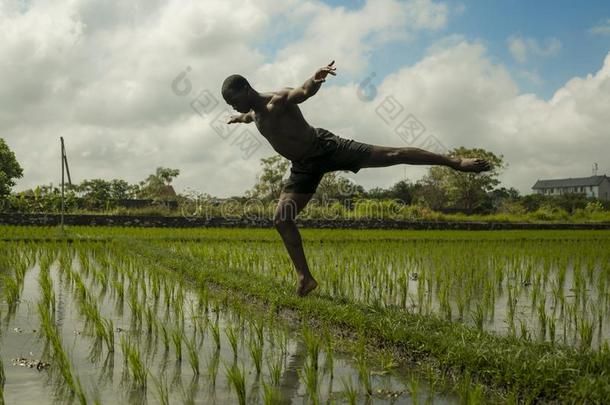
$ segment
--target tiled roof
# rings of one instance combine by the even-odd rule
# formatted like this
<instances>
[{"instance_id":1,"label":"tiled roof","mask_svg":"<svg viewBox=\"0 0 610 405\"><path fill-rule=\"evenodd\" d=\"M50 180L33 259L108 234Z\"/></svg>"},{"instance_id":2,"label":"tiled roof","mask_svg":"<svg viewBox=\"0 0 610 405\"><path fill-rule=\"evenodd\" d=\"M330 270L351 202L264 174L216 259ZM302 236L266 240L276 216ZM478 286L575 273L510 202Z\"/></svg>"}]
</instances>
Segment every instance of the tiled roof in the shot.
<instances>
[{"instance_id":1,"label":"tiled roof","mask_svg":"<svg viewBox=\"0 0 610 405\"><path fill-rule=\"evenodd\" d=\"M581 178L556 179L548 180L539 180L534 184L533 189L558 188L571 187L592 186L596 186L600 184L604 179L610 180L607 176L603 175L593 176Z\"/></svg>"}]
</instances>

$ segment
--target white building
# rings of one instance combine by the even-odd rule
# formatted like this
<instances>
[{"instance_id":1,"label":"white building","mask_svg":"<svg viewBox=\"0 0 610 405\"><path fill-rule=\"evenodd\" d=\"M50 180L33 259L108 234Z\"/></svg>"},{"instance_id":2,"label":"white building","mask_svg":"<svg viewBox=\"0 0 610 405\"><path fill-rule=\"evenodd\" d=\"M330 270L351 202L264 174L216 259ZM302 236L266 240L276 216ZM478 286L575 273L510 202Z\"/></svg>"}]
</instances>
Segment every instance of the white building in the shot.
<instances>
[{"instance_id":1,"label":"white building","mask_svg":"<svg viewBox=\"0 0 610 405\"><path fill-rule=\"evenodd\" d=\"M597 199L608 201L610 200L610 178L605 175L580 178L556 179L550 180L538 180L532 188L535 193L547 195L578 194L583 194L588 197L599 198Z\"/></svg>"}]
</instances>

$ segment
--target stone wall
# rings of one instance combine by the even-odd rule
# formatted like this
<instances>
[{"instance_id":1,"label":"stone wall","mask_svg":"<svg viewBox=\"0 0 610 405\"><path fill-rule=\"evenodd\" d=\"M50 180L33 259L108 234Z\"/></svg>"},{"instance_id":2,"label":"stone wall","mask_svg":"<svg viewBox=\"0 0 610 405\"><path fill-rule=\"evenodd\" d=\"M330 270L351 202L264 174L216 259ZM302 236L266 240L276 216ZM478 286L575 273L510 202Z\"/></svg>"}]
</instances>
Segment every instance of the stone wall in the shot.
<instances>
[{"instance_id":1,"label":"stone wall","mask_svg":"<svg viewBox=\"0 0 610 405\"><path fill-rule=\"evenodd\" d=\"M529 229L536 230L563 229L567 230L586 229L610 229L610 223L592 223L588 224L556 223L535 224L525 223L490 222L447 222L425 221L381 220L376 219L362 220L297 219L298 226L306 228L340 228L363 229L391 229L452 230L510 230ZM206 227L240 227L269 228L273 225L271 219L249 219L245 218L233 219L219 217L213 218L199 218L148 216L70 215L63 216L65 225L82 226L116 226L139 227L170 227L183 228ZM37 226L55 226L60 224L61 218L59 214L0 214L0 224L6 225Z\"/></svg>"}]
</instances>

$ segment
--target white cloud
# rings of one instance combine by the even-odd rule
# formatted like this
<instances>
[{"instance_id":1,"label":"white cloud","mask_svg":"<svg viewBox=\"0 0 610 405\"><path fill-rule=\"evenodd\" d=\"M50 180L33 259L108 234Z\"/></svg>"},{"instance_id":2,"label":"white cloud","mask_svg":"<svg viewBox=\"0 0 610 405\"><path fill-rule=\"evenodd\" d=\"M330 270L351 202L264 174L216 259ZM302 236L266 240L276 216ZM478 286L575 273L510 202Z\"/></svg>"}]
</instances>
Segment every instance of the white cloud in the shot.
<instances>
[{"instance_id":1,"label":"white cloud","mask_svg":"<svg viewBox=\"0 0 610 405\"><path fill-rule=\"evenodd\" d=\"M241 193L253 183L258 166L257 158L273 152L267 144L247 161L235 146L221 140L209 126L210 117L200 118L188 105L201 89L209 89L220 102L218 112L224 104L220 98L220 83L229 74L238 72L248 76L256 87L265 90L279 86L300 84L330 58L336 58L343 75L365 70L373 46L409 37L419 30L434 30L444 27L447 17L447 6L428 0L370 0L358 11L330 7L318 1L271 1L205 0L138 1L133 2L72 0L58 1L38 0L30 3L4 2L0 8L0 32L4 40L0 43L0 73L4 79L0 84L0 128L2 135L15 150L25 169L25 176L18 184L17 190L57 180L56 153L58 137L65 136L75 180L94 177L122 177L132 181L143 178L160 165L183 168L176 188L188 186L221 195ZM178 98L170 89L171 82L188 65L191 69L192 94ZM258 48L264 41L282 39L287 33L287 39L272 59L267 59Z\"/></svg>"},{"instance_id":2,"label":"white cloud","mask_svg":"<svg viewBox=\"0 0 610 405\"><path fill-rule=\"evenodd\" d=\"M411 41L415 32L421 30L438 30L446 25L449 11L445 4L424 0L403 1L391 0L368 0L362 8L354 10L348 10L342 7L333 8L320 2L299 2L282 17L290 22L306 19L303 35L277 51L275 59L262 67L255 78L272 87L283 86L287 83L298 85L316 69L321 63L325 64L334 59L342 74L360 76L367 72L370 55L374 49L388 42L398 40ZM275 76L272 80L265 79L270 76Z\"/></svg>"},{"instance_id":3,"label":"white cloud","mask_svg":"<svg viewBox=\"0 0 610 405\"><path fill-rule=\"evenodd\" d=\"M379 84L377 97L368 103L360 101L356 94L356 86L328 86L313 100L302 105L307 117L340 135L365 142L389 146L407 145L394 131L395 125L388 125L375 114L375 107L387 96L394 95L404 109L401 118L413 113L424 125L427 131L414 144L419 145L425 136L434 135L448 148L460 146L484 148L503 155L509 166L502 177L506 186L514 186L528 194L537 178L569 177L588 176L591 162L605 162L610 143L606 128L610 125L606 112L610 106L610 53L606 59L604 65L596 74L570 80L555 93L551 100L546 101L532 94L521 94L514 78L504 66L492 62L484 45L463 40L454 37L442 41L431 48L427 56L414 65L405 67L387 77ZM409 166L380 169L364 169L356 175L348 174L351 178L367 187L382 185L386 186L407 176L411 179L418 179L427 168ZM600 167L600 173L610 171L610 166Z\"/></svg>"},{"instance_id":4,"label":"white cloud","mask_svg":"<svg viewBox=\"0 0 610 405\"><path fill-rule=\"evenodd\" d=\"M610 35L610 19L607 19L601 23L600 24L595 26L590 29L589 30L590 33L598 35Z\"/></svg>"},{"instance_id":5,"label":"white cloud","mask_svg":"<svg viewBox=\"0 0 610 405\"><path fill-rule=\"evenodd\" d=\"M546 40L544 45L540 44L540 42L532 38L524 38L520 36L512 36L507 39L508 46L512 56L520 63L525 63L530 55L545 57L557 55L561 49L562 45L559 39L553 38Z\"/></svg>"},{"instance_id":6,"label":"white cloud","mask_svg":"<svg viewBox=\"0 0 610 405\"><path fill-rule=\"evenodd\" d=\"M393 40L410 41L422 30L437 31L446 26L450 13L446 4L429 1L369 0L361 9L349 10L316 1L270 1L242 2L237 0L108 2L79 0L37 0L24 10L18 3L0 2L0 61L0 103L0 131L26 170L16 190L59 181L58 136L65 137L74 181L90 178L123 178L131 182L141 180L158 166L181 168L175 189L191 188L221 196L240 194L252 185L259 167L258 158L274 153L267 143L248 160L230 141L223 141L209 126L212 116L199 117L188 105L200 90L207 89L219 100L218 112L224 104L220 97L220 84L229 73L243 73L261 92L304 81L317 68L335 57L340 76L361 78L368 70L372 49ZM586 175L592 161L602 162L610 145L604 131L610 126L606 114L610 106L610 56L597 74L569 81L547 102L531 94L520 94L512 76L502 65L492 63L484 45L466 41L458 35L450 35L431 48L422 61L400 69L379 82L377 99L365 103L357 97L357 83L337 84L330 79L316 96L302 105L303 113L312 126L327 128L338 135L372 143L397 146L406 144L375 113L375 104L391 93L426 125L427 134L433 134L447 146L481 146L505 155L511 166L504 177L509 185L515 185L526 191L535 178ZM421 167L394 167L383 169L366 169L351 177L366 187L389 186L406 174L414 180L426 170ZM189 65L192 92L183 98L172 93L170 82ZM527 55L551 55L559 49L552 41L534 46L523 38ZM281 41L275 53L263 48L267 40ZM256 127L241 125L257 134Z\"/></svg>"}]
</instances>

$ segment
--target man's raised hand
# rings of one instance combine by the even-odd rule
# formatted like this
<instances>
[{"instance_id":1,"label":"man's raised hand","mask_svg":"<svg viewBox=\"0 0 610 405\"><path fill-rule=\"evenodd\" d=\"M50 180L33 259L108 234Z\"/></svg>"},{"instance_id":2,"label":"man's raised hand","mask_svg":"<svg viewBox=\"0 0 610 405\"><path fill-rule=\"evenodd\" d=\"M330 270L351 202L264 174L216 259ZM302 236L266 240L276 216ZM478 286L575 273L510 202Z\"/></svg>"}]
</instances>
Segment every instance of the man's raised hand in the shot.
<instances>
[{"instance_id":1,"label":"man's raised hand","mask_svg":"<svg viewBox=\"0 0 610 405\"><path fill-rule=\"evenodd\" d=\"M234 115L230 116L229 121L228 119L227 124L238 123L244 122L242 120L242 116L241 114L239 115Z\"/></svg>"},{"instance_id":2,"label":"man's raised hand","mask_svg":"<svg viewBox=\"0 0 610 405\"><path fill-rule=\"evenodd\" d=\"M313 79L314 83L321 83L325 82L326 78L327 75L330 74L334 76L336 75L335 70L336 72L336 67L332 67L335 61L334 60L326 66L322 68L319 69L315 74Z\"/></svg>"}]
</instances>

